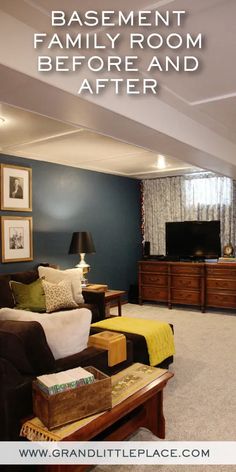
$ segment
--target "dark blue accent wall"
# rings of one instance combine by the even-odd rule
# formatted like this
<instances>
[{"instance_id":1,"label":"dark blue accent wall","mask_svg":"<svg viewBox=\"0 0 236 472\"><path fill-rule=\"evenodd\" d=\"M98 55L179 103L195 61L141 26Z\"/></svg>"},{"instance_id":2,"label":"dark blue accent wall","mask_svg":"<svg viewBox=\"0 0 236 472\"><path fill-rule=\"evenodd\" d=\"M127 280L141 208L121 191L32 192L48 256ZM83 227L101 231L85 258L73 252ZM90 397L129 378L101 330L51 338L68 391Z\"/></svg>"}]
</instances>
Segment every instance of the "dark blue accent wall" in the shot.
<instances>
[{"instance_id":1,"label":"dark blue accent wall","mask_svg":"<svg viewBox=\"0 0 236 472\"><path fill-rule=\"evenodd\" d=\"M140 203L140 184L137 180L74 168L67 166L8 156L1 154L0 163L14 164L32 167L33 212L16 212L2 211L0 215L33 216L33 238L34 258L33 262L5 263L0 263L0 273L9 273L29 269L41 262L59 264L61 268L71 268L79 262L79 255L67 255L73 231L91 231L97 252L93 255L87 255L86 260L91 266L89 281L93 283L107 283L111 289L128 289L129 285L137 283L137 262L141 256Z\"/></svg>"}]
</instances>

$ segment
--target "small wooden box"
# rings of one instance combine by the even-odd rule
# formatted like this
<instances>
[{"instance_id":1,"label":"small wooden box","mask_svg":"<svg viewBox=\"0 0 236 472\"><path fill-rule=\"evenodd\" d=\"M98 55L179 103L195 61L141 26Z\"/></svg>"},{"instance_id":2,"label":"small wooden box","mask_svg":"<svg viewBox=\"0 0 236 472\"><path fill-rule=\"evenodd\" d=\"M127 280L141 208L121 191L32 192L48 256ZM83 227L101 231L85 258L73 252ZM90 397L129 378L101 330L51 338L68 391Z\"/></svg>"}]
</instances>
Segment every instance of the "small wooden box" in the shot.
<instances>
[{"instance_id":1,"label":"small wooden box","mask_svg":"<svg viewBox=\"0 0 236 472\"><path fill-rule=\"evenodd\" d=\"M33 409L34 413L44 424L49 430L86 417L112 408L111 382L111 378L100 371L93 367L85 367L85 369L93 374L96 380L92 383L52 395L48 395L39 388L36 381L33 382Z\"/></svg>"},{"instance_id":2,"label":"small wooden box","mask_svg":"<svg viewBox=\"0 0 236 472\"><path fill-rule=\"evenodd\" d=\"M127 359L126 338L123 334L115 332L109 331L104 331L90 336L88 346L92 345L99 348L108 349L108 366L112 367L117 364L126 360Z\"/></svg>"}]
</instances>

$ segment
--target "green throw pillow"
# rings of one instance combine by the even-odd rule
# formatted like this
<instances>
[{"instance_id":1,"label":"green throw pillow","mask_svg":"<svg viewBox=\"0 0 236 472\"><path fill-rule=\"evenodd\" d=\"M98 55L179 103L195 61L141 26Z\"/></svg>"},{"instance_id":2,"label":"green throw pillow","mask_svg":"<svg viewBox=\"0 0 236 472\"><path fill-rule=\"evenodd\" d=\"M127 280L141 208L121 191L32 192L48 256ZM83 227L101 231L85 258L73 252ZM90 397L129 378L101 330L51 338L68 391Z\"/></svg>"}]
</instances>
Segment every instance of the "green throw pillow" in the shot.
<instances>
[{"instance_id":1,"label":"green throw pillow","mask_svg":"<svg viewBox=\"0 0 236 472\"><path fill-rule=\"evenodd\" d=\"M37 279L37 280L30 284L25 284L18 282L14 281L10 281L11 287L15 301L15 308L25 310L36 312L45 312L46 310L45 300L45 296L41 279Z\"/></svg>"}]
</instances>

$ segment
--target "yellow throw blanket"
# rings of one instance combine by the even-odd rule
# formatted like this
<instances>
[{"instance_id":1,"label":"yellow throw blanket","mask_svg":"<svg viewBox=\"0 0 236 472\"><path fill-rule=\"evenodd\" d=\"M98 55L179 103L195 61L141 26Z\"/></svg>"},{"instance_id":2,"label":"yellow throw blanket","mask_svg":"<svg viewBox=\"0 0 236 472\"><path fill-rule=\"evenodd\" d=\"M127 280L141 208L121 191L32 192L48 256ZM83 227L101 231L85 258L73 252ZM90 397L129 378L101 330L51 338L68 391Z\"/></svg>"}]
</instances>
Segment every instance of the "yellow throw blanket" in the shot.
<instances>
[{"instance_id":1,"label":"yellow throw blanket","mask_svg":"<svg viewBox=\"0 0 236 472\"><path fill-rule=\"evenodd\" d=\"M167 358L175 354L174 339L173 333L168 323L154 320L135 318L130 318L121 316L123 317L117 317L111 318L92 324L92 327L101 328L105 330L110 330L135 334L144 336L146 341L150 361L150 365L154 366L160 363Z\"/></svg>"}]
</instances>

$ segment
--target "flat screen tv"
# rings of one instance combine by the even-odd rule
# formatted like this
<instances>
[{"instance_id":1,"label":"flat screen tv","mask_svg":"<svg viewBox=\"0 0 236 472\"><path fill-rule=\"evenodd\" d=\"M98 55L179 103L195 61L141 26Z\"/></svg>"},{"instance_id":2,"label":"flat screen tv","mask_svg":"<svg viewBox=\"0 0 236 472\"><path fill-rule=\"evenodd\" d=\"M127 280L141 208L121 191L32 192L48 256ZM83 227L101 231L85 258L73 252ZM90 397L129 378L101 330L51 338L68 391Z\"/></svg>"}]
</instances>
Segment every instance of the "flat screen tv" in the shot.
<instances>
[{"instance_id":1,"label":"flat screen tv","mask_svg":"<svg viewBox=\"0 0 236 472\"><path fill-rule=\"evenodd\" d=\"M216 220L212 221L196 221L174 222L166 222L166 252L167 256L202 259L207 258L218 258L221 254L220 231L220 221Z\"/></svg>"}]
</instances>

